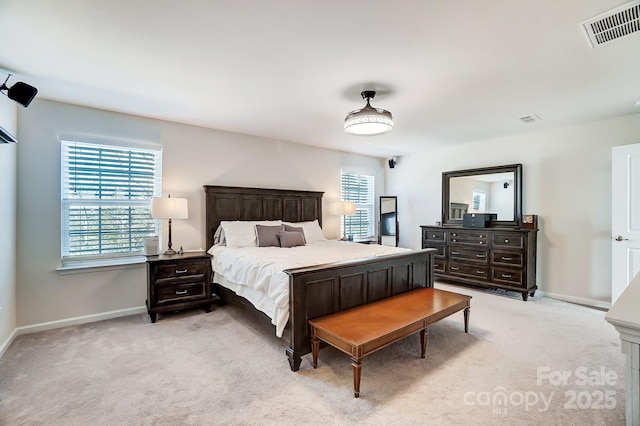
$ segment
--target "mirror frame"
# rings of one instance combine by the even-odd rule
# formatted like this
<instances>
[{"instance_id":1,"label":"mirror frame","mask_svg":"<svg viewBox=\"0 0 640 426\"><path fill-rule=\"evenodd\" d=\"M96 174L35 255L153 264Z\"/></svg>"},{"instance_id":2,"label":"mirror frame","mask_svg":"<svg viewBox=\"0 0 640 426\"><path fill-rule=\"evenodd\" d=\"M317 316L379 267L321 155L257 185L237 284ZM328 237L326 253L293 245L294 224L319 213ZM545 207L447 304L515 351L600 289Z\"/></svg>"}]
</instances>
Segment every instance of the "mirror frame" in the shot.
<instances>
[{"instance_id":1,"label":"mirror frame","mask_svg":"<svg viewBox=\"0 0 640 426\"><path fill-rule=\"evenodd\" d=\"M378 244L382 245L382 237L383 235L381 231L382 227L382 205L383 199L394 199L395 209L395 247L398 247L399 241L398 211L397 196L379 196L379 206L378 229ZM392 236L390 235L384 235L387 236Z\"/></svg>"},{"instance_id":2,"label":"mirror frame","mask_svg":"<svg viewBox=\"0 0 640 426\"><path fill-rule=\"evenodd\" d=\"M513 208L514 216L514 220L510 221L500 220L492 221L489 226L494 227L520 227L522 214L522 164L514 164L510 165L498 166L452 171L442 173L442 225L462 226L462 220L456 219L451 219L449 214L450 182L451 178L460 177L467 177L475 175L480 175L496 173L503 173L514 172L514 204Z\"/></svg>"}]
</instances>

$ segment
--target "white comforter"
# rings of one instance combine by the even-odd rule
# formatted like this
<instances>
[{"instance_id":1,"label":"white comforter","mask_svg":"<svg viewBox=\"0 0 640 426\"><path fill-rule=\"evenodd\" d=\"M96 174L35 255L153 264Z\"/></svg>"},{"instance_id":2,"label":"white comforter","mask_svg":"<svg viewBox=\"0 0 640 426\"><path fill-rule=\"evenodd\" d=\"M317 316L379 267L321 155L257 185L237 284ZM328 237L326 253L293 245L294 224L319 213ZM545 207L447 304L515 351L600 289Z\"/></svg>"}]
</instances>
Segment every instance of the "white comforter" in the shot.
<instances>
[{"instance_id":1,"label":"white comforter","mask_svg":"<svg viewBox=\"0 0 640 426\"><path fill-rule=\"evenodd\" d=\"M225 246L214 245L208 252L213 256L212 263L215 281L230 288L253 303L255 307L268 315L276 327L276 336L281 337L289 316L289 287L288 276L282 270L334 262L411 251L408 249L331 240L327 240L293 248L261 247L229 248Z\"/></svg>"}]
</instances>

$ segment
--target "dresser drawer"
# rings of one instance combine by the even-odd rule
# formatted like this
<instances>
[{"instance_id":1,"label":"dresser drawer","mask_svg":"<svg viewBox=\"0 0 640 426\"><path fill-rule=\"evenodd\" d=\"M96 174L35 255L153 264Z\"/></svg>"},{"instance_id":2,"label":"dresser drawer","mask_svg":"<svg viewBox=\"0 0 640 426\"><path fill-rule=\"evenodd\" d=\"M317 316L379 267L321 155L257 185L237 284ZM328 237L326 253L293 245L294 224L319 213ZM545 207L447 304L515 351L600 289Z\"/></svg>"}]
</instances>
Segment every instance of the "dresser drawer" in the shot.
<instances>
[{"instance_id":1,"label":"dresser drawer","mask_svg":"<svg viewBox=\"0 0 640 426\"><path fill-rule=\"evenodd\" d=\"M500 233L495 233L492 238L493 248L509 248L524 249L524 237L521 235L508 234Z\"/></svg>"},{"instance_id":2,"label":"dresser drawer","mask_svg":"<svg viewBox=\"0 0 640 426\"><path fill-rule=\"evenodd\" d=\"M164 303L174 303L206 297L206 284L201 280L200 282L195 282L166 285L160 285L156 286L156 293L158 306Z\"/></svg>"},{"instance_id":3,"label":"dresser drawer","mask_svg":"<svg viewBox=\"0 0 640 426\"><path fill-rule=\"evenodd\" d=\"M488 280L488 267L484 265L472 265L465 263L450 261L448 268L448 273L453 275L472 278L478 280Z\"/></svg>"},{"instance_id":4,"label":"dresser drawer","mask_svg":"<svg viewBox=\"0 0 640 426\"><path fill-rule=\"evenodd\" d=\"M489 256L488 251L480 249L474 249L463 247L450 246L448 249L449 260L459 260L468 261L472 262L477 263L487 264Z\"/></svg>"},{"instance_id":5,"label":"dresser drawer","mask_svg":"<svg viewBox=\"0 0 640 426\"><path fill-rule=\"evenodd\" d=\"M423 229L423 242L429 242L444 243L445 241L445 231L443 230L439 230Z\"/></svg>"},{"instance_id":6,"label":"dresser drawer","mask_svg":"<svg viewBox=\"0 0 640 426\"><path fill-rule=\"evenodd\" d=\"M487 247L489 240L488 233L480 231L476 232L472 231L451 231L449 234L449 244L456 245L460 244L465 245L471 245Z\"/></svg>"},{"instance_id":7,"label":"dresser drawer","mask_svg":"<svg viewBox=\"0 0 640 426\"><path fill-rule=\"evenodd\" d=\"M166 263L161 264L156 267L156 280L175 278L181 278L187 276L201 275L205 274L207 265L203 261L195 262L183 262L177 263Z\"/></svg>"},{"instance_id":8,"label":"dresser drawer","mask_svg":"<svg viewBox=\"0 0 640 426\"><path fill-rule=\"evenodd\" d=\"M494 282L506 284L511 286L522 287L526 286L523 280L524 275L522 270L502 268L492 268L492 281Z\"/></svg>"},{"instance_id":9,"label":"dresser drawer","mask_svg":"<svg viewBox=\"0 0 640 426\"><path fill-rule=\"evenodd\" d=\"M434 257L439 258L444 258L445 256L445 246L441 244L423 244L423 249L427 248L431 248L436 250L436 253L434 253Z\"/></svg>"},{"instance_id":10,"label":"dresser drawer","mask_svg":"<svg viewBox=\"0 0 640 426\"><path fill-rule=\"evenodd\" d=\"M435 259L434 260L434 272L439 273L445 273L446 269L446 260L445 260L441 258L437 258Z\"/></svg>"},{"instance_id":11,"label":"dresser drawer","mask_svg":"<svg viewBox=\"0 0 640 426\"><path fill-rule=\"evenodd\" d=\"M518 267L524 267L524 254L521 252L515 252L494 250L492 253L492 264L496 265L500 265Z\"/></svg>"}]
</instances>

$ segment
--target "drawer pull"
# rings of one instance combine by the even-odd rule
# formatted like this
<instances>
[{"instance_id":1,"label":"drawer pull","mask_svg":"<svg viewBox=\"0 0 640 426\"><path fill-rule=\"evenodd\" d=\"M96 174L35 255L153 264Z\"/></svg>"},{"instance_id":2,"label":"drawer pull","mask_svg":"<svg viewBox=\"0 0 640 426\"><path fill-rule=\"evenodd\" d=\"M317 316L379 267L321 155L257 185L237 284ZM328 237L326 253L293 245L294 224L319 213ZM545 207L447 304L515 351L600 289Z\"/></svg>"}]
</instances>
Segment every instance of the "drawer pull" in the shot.
<instances>
[{"instance_id":1,"label":"drawer pull","mask_svg":"<svg viewBox=\"0 0 640 426\"><path fill-rule=\"evenodd\" d=\"M457 242L457 240L456 239L452 239L452 242Z\"/></svg>"},{"instance_id":2,"label":"drawer pull","mask_svg":"<svg viewBox=\"0 0 640 426\"><path fill-rule=\"evenodd\" d=\"M454 266L453 267L452 265L451 270L459 270L459 268Z\"/></svg>"},{"instance_id":3,"label":"drawer pull","mask_svg":"<svg viewBox=\"0 0 640 426\"><path fill-rule=\"evenodd\" d=\"M452 251L451 254L454 255L458 255L461 253Z\"/></svg>"},{"instance_id":4,"label":"drawer pull","mask_svg":"<svg viewBox=\"0 0 640 426\"><path fill-rule=\"evenodd\" d=\"M175 272L176 274L180 274L187 273L188 269L184 269L182 270L176 270Z\"/></svg>"},{"instance_id":5,"label":"drawer pull","mask_svg":"<svg viewBox=\"0 0 640 426\"><path fill-rule=\"evenodd\" d=\"M454 237L458 235L455 233L453 233L452 236L454 236Z\"/></svg>"},{"instance_id":6,"label":"drawer pull","mask_svg":"<svg viewBox=\"0 0 640 426\"><path fill-rule=\"evenodd\" d=\"M481 241L478 243L481 245L484 243Z\"/></svg>"},{"instance_id":7,"label":"drawer pull","mask_svg":"<svg viewBox=\"0 0 640 426\"><path fill-rule=\"evenodd\" d=\"M183 295L188 293L188 290L184 290L182 291L176 291L175 294L178 295Z\"/></svg>"},{"instance_id":8,"label":"drawer pull","mask_svg":"<svg viewBox=\"0 0 640 426\"><path fill-rule=\"evenodd\" d=\"M480 275L484 275L485 273L484 271L478 270L475 272Z\"/></svg>"},{"instance_id":9,"label":"drawer pull","mask_svg":"<svg viewBox=\"0 0 640 426\"><path fill-rule=\"evenodd\" d=\"M501 260L506 261L510 261L513 259L510 257L506 257L502 256L501 259Z\"/></svg>"},{"instance_id":10,"label":"drawer pull","mask_svg":"<svg viewBox=\"0 0 640 426\"><path fill-rule=\"evenodd\" d=\"M436 237L435 233L433 236L432 234L432 238L436 238Z\"/></svg>"},{"instance_id":11,"label":"drawer pull","mask_svg":"<svg viewBox=\"0 0 640 426\"><path fill-rule=\"evenodd\" d=\"M504 240L505 243L509 243L509 240L507 239Z\"/></svg>"},{"instance_id":12,"label":"drawer pull","mask_svg":"<svg viewBox=\"0 0 640 426\"><path fill-rule=\"evenodd\" d=\"M476 257L479 258L486 258L486 255L482 254L476 254Z\"/></svg>"},{"instance_id":13,"label":"drawer pull","mask_svg":"<svg viewBox=\"0 0 640 426\"><path fill-rule=\"evenodd\" d=\"M510 274L502 274L502 277L505 278L512 278L512 275Z\"/></svg>"}]
</instances>

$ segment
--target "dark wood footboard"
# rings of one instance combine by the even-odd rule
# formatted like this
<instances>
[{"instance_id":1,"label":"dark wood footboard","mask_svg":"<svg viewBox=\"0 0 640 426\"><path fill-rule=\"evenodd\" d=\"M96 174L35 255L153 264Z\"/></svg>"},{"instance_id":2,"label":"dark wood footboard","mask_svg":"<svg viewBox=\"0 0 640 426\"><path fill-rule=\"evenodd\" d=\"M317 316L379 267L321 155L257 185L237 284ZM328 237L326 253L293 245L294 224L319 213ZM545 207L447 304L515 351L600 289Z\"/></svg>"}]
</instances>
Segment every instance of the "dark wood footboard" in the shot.
<instances>
[{"instance_id":1,"label":"dark wood footboard","mask_svg":"<svg viewBox=\"0 0 640 426\"><path fill-rule=\"evenodd\" d=\"M285 332L288 336L289 344L286 352L292 371L298 371L301 361L301 356L311 352L309 320L315 318L368 303L421 287L433 287L434 278L433 271L433 257L435 248L344 262L288 270L284 271L289 275L290 313L289 323Z\"/></svg>"}]
</instances>

